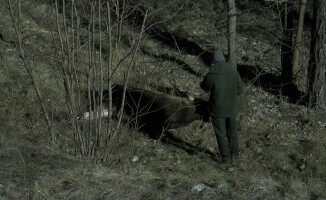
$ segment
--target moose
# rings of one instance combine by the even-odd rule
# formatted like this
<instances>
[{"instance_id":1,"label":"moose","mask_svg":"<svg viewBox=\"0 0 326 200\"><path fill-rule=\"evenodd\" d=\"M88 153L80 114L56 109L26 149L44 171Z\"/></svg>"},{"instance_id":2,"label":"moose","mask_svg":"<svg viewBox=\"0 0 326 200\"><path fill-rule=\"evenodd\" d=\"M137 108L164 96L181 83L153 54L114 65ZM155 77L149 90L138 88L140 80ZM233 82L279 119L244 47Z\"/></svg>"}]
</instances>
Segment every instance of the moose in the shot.
<instances>
[{"instance_id":1,"label":"moose","mask_svg":"<svg viewBox=\"0 0 326 200\"><path fill-rule=\"evenodd\" d=\"M196 120L201 120L204 122L209 122L209 116L208 103L205 99L195 98L192 100L183 96L176 96L155 90L127 87L125 96L124 107L124 115L126 116L128 123L136 127L141 131L146 133L155 138L165 131L187 125ZM122 98L124 89L124 85L114 85L112 88L113 117L117 117L120 113L119 113L122 103ZM103 90L103 106L102 115L103 117L108 116L108 98L109 90ZM238 104L240 112L247 110L247 97L244 95L238 97ZM92 113L85 112L84 115L84 119L91 117Z\"/></svg>"},{"instance_id":2,"label":"moose","mask_svg":"<svg viewBox=\"0 0 326 200\"><path fill-rule=\"evenodd\" d=\"M170 95L163 92L153 90L128 87L126 90L124 105L124 111L123 115L125 115L129 123L137 127L140 131L145 132L155 137L164 131L177 128L181 126L184 126L196 120L208 121L209 115L207 101L197 98L190 100L189 98ZM114 85L112 88L113 117L117 117L120 113L119 113L122 103L122 98L124 89L124 85ZM108 98L109 90L103 90L102 117L108 116ZM83 116L84 120L90 117L94 114L86 112Z\"/></svg>"}]
</instances>

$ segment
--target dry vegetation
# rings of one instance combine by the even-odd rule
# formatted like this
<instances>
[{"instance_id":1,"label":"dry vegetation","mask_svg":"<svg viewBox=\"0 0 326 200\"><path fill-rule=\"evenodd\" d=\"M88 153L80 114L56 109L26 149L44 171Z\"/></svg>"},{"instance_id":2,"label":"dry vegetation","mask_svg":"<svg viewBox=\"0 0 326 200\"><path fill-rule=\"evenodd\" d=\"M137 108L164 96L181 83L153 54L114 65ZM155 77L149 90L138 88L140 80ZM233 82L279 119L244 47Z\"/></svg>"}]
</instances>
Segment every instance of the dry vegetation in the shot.
<instances>
[{"instance_id":1,"label":"dry vegetation","mask_svg":"<svg viewBox=\"0 0 326 200\"><path fill-rule=\"evenodd\" d=\"M72 132L63 94L63 86L55 69L57 60L59 55L52 40L57 37L51 24L54 8L46 1L31 1L22 5L22 25L25 38L25 49L45 101L57 140L57 146L50 145L46 125L31 82L26 73L16 50L16 40L7 3L0 4L0 53L0 199L176 199L326 199L326 136L326 114L307 109L303 106L289 103L287 97L269 93L248 80L246 86L250 108L241 118L240 125L242 129L240 137L240 166L228 169L221 165L211 124L197 121L178 129L170 136L155 140L140 132L124 125L120 127L118 134L114 139L108 156L101 148L99 152L106 155L105 159L94 161L87 157L74 156ZM174 48L153 36L153 31L144 34L130 78L130 83L139 87L154 88L165 87L177 89L197 97L206 96L199 88L199 84L207 69L199 56L188 53L180 46ZM194 42L204 50L221 49L226 50L226 15L223 1L218 1L212 6L212 1L185 1L181 0L168 3L164 1L144 1L143 6L149 10L148 24L160 23L155 27L163 32L169 32ZM239 18L239 53L241 65L259 65L273 73L280 69L279 41L267 32L277 33L279 29L278 13L268 4L264 7L256 1L243 1L239 9L243 11ZM133 39L139 35L139 27L128 21L124 21L121 31L121 43L114 53L113 64L117 64L122 57L128 54ZM88 62L87 51L81 50L77 65L82 75ZM124 68L119 68L112 82L123 83ZM103 41L103 53L105 58L108 47ZM257 26L266 25L269 31L260 30ZM303 56L300 63L305 64L307 58ZM81 33L87 35L87 30L83 29ZM82 103L85 110L87 99ZM118 123L113 119L113 127ZM114 32L115 41L119 38ZM186 70L189 66L193 71ZM86 84L81 87L87 89Z\"/></svg>"}]
</instances>

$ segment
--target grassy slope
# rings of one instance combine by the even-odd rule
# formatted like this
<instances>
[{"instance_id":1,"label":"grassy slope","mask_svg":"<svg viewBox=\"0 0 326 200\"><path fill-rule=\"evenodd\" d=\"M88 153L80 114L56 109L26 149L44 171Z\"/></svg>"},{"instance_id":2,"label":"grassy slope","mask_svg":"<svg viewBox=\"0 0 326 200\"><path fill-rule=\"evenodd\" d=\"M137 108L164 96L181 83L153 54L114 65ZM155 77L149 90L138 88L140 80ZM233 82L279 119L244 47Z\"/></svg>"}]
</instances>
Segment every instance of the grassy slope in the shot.
<instances>
[{"instance_id":1,"label":"grassy slope","mask_svg":"<svg viewBox=\"0 0 326 200\"><path fill-rule=\"evenodd\" d=\"M130 131L125 126L121 131L119 147L112 162L103 164L95 164L87 160L72 156L63 149L57 152L47 145L45 136L46 130L31 86L17 57L13 52L12 46L0 42L2 60L0 64L1 87L0 92L0 125L1 129L0 142L0 199L325 199L326 143L324 134L326 123L324 115L314 113L302 107L289 104L281 98L277 98L249 84L246 89L248 94L250 109L241 122L243 133L240 137L241 162L240 167L225 171L217 159L217 147L211 125L199 122L195 122L186 127L179 128L175 134L176 139L170 138L162 142L155 141L138 132ZM171 22L164 23L164 28L181 36L195 41L205 49L219 48L226 51L225 27L216 33L214 29L206 30L212 19L219 16L219 24L225 23L225 13L217 11L224 7L221 3L216 8L205 5L205 0L203 4L197 3L190 4ZM200 80L180 68L175 62L150 56L146 54L141 54L132 80L140 85L147 84L153 86L174 86L193 95L203 95L198 86ZM271 63L277 51L277 46L273 46L273 41L256 35L261 31L256 29L252 37L245 31L239 33L239 49L249 55L249 62ZM147 36L142 47L151 52L180 57L192 67L205 72L205 68L199 59L170 48ZM34 68L43 72L38 80L43 82L42 89L50 102L59 102L56 97L48 71L44 67ZM38 36L29 48L37 52L38 47L42 47L47 35L39 34L45 26L37 22L27 12L24 16ZM7 41L14 40L8 13L4 5L0 5L1 19L1 33ZM62 144L70 137L67 128L58 122L55 126L56 132L61 135ZM26 8L41 10L46 8L33 4ZM36 59L37 66L48 65L41 59ZM55 107L54 114L60 114L62 109ZM270 54L259 51L264 48L270 50ZM151 79L147 79L149 73L154 74ZM149 82L143 83L136 82L144 79ZM203 12L203 8L209 7L209 11ZM171 8L171 13L178 8ZM51 47L44 50L51 52ZM251 48L256 45L263 47ZM164 14L169 15L168 10Z\"/></svg>"}]
</instances>

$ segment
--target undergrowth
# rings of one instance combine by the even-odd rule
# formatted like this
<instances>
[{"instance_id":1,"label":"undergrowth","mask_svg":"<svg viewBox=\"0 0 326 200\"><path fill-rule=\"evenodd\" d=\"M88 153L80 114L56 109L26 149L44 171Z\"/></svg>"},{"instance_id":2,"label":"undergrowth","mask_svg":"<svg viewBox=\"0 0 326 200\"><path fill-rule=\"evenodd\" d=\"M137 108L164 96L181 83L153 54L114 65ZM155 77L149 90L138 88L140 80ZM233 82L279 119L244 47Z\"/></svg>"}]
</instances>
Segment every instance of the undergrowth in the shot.
<instances>
[{"instance_id":1,"label":"undergrowth","mask_svg":"<svg viewBox=\"0 0 326 200\"><path fill-rule=\"evenodd\" d=\"M31 83L26 74L18 57L14 52L14 45L10 45L10 40L14 40L8 14L5 6L0 5L0 14L5 17L0 19L0 32L8 42L0 42L0 199L258 199L326 199L326 159L325 114L312 112L297 105L290 105L281 98L277 99L260 88L250 84L246 87L250 104L250 110L241 117L240 152L239 166L228 169L221 164L216 141L211 123L196 121L187 126L178 128L171 134L164 134L159 141L133 129L124 124L109 147L109 152L99 150L106 159L94 161L89 158L76 156L65 102L61 99L60 86L45 56L54 52L53 47L44 46L50 34L47 30L42 35L43 24L35 22L35 12L32 19L28 13L24 14L25 22L30 20L33 30L29 30L42 38L41 43L33 43L39 37L29 40L32 42L28 48L33 50L33 55L37 80L44 95L55 133L58 137L57 146L50 146L45 122ZM200 75L207 71L198 57L173 49L146 35L133 70L134 74L130 80L135 86L153 88L166 87L186 91L192 95L207 98L199 88ZM199 25L188 20L186 27L176 23L170 24L175 33L202 41L205 33L199 33ZM186 4L187 8L179 18L185 20L201 6L199 2ZM195 68L199 75L190 74L176 63L175 58L183 59L184 63ZM132 28L127 25L124 29L124 41L134 37ZM218 42L206 46L226 48L226 44L215 35L211 37ZM121 57L128 52L128 43L123 43L119 51ZM47 13L48 6L39 6L33 3L34 9ZM241 37L241 51L252 44L243 44L248 38ZM113 80L120 83L123 79L123 71L117 71L118 77ZM198 17L191 16L194 21L204 19L205 12ZM223 25L226 16L220 15L219 22ZM79 65L87 63L83 53ZM38 57L40 46L46 52ZM220 2L216 9L224 9ZM187 32L189 26L193 28L191 32ZM212 11L209 16L218 15ZM224 29L217 33L223 34ZM154 54L149 55L145 50Z\"/></svg>"}]
</instances>

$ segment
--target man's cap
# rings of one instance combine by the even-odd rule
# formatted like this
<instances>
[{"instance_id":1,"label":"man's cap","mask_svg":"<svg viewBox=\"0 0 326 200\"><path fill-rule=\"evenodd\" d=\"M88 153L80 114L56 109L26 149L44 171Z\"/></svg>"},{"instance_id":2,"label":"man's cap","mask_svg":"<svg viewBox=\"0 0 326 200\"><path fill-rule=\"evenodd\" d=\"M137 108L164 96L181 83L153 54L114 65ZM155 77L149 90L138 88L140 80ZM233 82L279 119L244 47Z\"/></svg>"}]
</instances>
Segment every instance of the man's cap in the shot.
<instances>
[{"instance_id":1,"label":"man's cap","mask_svg":"<svg viewBox=\"0 0 326 200\"><path fill-rule=\"evenodd\" d=\"M224 61L225 59L224 55L221 51L217 50L216 49L213 53L213 63L217 62L218 61Z\"/></svg>"}]
</instances>

